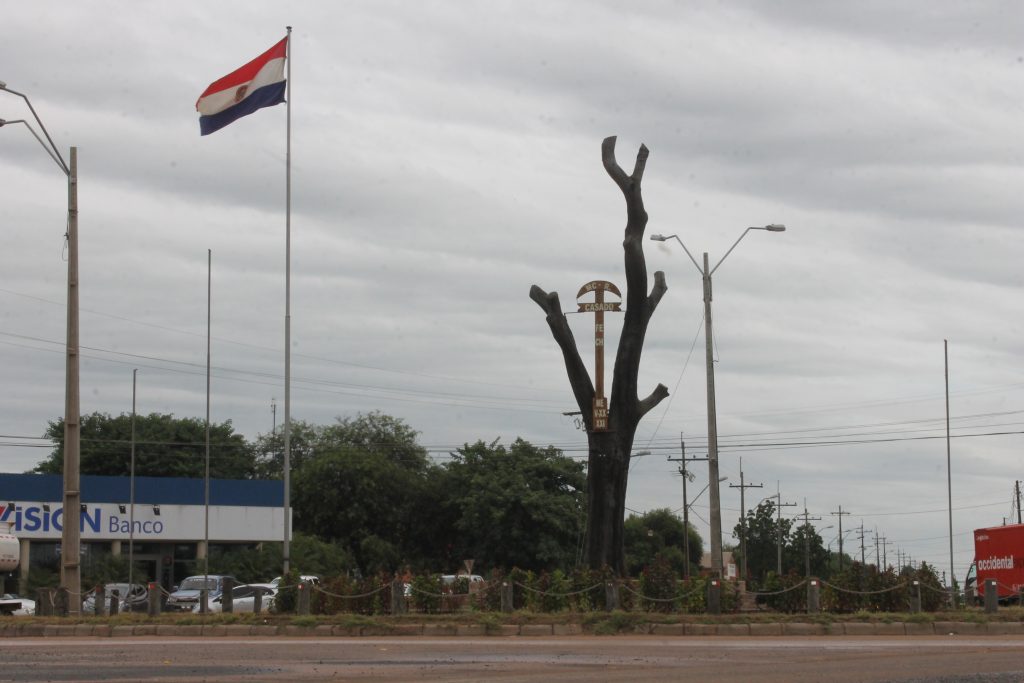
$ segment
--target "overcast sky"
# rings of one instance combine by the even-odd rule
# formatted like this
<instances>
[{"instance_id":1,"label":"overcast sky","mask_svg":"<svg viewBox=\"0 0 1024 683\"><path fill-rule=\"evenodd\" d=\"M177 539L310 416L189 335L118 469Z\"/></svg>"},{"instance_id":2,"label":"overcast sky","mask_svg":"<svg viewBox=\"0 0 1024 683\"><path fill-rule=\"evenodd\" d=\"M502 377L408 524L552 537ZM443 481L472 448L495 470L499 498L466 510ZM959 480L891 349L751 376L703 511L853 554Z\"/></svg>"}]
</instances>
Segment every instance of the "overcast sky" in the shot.
<instances>
[{"instance_id":1,"label":"overcast sky","mask_svg":"<svg viewBox=\"0 0 1024 683\"><path fill-rule=\"evenodd\" d=\"M860 524L886 538L890 563L899 551L949 570L943 340L949 340L954 546L960 577L973 556L971 530L1011 517L1013 482L1024 477L1024 352L1021 217L1024 213L1024 50L1019 43L1024 9L1016 2L704 3L620 2L363 2L130 3L4 4L0 80L28 95L64 156L79 147L82 411L130 412L132 368L138 368L138 411L201 417L205 411L207 249L212 250L212 416L252 439L283 421L286 106L268 108L201 139L194 102L208 84L268 49L292 24L292 416L319 423L375 410L404 418L440 462L463 442L524 439L586 458L586 436L565 413L576 409L558 349L528 288L558 291L568 312L580 285L598 278L626 287L622 264L623 198L600 164L601 139L617 134L619 163L630 170L641 142L651 149L643 186L651 233L677 234L699 261L705 250L715 264L746 227L784 222L786 233L750 232L714 275L714 331L725 541L739 515L741 457L749 507L779 489L788 514L806 509L835 551L840 505L847 552L856 545ZM66 270L63 248L67 196L62 174L23 125L0 129L0 471L25 472L49 453L39 436L63 412ZM669 289L650 324L640 376L642 396L662 382L672 394L639 425L631 477L627 505L632 511L682 507L681 479L667 456L704 454L707 436L701 277L677 242L645 243L648 269L665 271ZM569 315L584 357L590 359L593 316ZM0 92L0 119L32 118L22 99ZM621 316L608 315L608 383ZM706 538L707 494L695 501L693 520ZM697 463L691 497L707 483L707 468Z\"/></svg>"}]
</instances>

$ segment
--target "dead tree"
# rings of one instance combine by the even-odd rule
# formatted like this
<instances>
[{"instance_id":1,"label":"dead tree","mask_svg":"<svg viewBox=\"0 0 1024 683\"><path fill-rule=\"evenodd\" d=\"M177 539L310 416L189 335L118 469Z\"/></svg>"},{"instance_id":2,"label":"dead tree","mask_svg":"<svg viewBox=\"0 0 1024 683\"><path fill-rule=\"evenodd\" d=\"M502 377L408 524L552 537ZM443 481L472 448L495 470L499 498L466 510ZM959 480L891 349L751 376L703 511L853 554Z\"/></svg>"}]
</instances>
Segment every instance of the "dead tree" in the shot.
<instances>
[{"instance_id":1,"label":"dead tree","mask_svg":"<svg viewBox=\"0 0 1024 683\"><path fill-rule=\"evenodd\" d=\"M641 194L641 182L649 151L641 144L632 175L626 175L615 159L616 136L603 140L602 157L604 168L623 193L626 205L627 219L623 244L626 281L625 314L613 370L611 395L608 405L608 430L594 431L592 405L595 392L594 384L580 354L556 292L548 293L536 285L531 287L530 296L545 312L548 325L563 355L569 381L588 432L587 521L584 555L590 568L609 567L621 575L624 571L623 529L627 483L632 447L636 429L641 418L668 395L668 389L660 383L647 398L638 398L638 372L647 327L653 313L667 288L663 272L654 272L654 287L647 293L648 279L643 248L644 234L648 218Z\"/></svg>"}]
</instances>

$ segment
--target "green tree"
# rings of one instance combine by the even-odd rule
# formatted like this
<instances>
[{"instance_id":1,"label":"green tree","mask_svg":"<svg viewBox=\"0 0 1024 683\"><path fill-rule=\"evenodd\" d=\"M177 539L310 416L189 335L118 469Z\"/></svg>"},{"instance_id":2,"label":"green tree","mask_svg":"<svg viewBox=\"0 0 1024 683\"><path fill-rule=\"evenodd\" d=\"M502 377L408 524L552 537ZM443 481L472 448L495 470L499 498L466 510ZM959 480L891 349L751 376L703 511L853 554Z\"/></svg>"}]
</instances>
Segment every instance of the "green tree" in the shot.
<instances>
[{"instance_id":1,"label":"green tree","mask_svg":"<svg viewBox=\"0 0 1024 683\"><path fill-rule=\"evenodd\" d=\"M769 572L777 572L780 533L785 558L785 550L791 543L792 521L785 518L778 519L777 508L774 502L770 499L761 502L756 508L747 511L746 520L746 537L747 567L750 580L763 583ZM740 539L742 528L738 522L733 531L734 538ZM784 574L789 567L784 564L783 570ZM740 560L738 550L735 557Z\"/></svg>"},{"instance_id":2,"label":"green tree","mask_svg":"<svg viewBox=\"0 0 1024 683\"><path fill-rule=\"evenodd\" d=\"M290 465L293 473L301 469L318 455L350 449L361 452L372 452L400 466L419 471L427 465L426 451L417 443L417 432L397 418L375 411L347 418L338 418L335 423L328 425L316 425L302 421L294 421L290 423L289 444ZM281 478L283 470L283 428L278 428L273 434L259 436L254 446L258 471L263 478Z\"/></svg>"},{"instance_id":3,"label":"green tree","mask_svg":"<svg viewBox=\"0 0 1024 683\"><path fill-rule=\"evenodd\" d=\"M256 547L215 545L211 547L210 572L232 575L245 582L260 582L267 581L280 574L282 563L282 543L263 543ZM314 574L324 577L333 577L345 575L355 568L354 560L346 548L304 533L296 533L291 541L290 552L293 571L296 575Z\"/></svg>"},{"instance_id":4,"label":"green tree","mask_svg":"<svg viewBox=\"0 0 1024 683\"><path fill-rule=\"evenodd\" d=\"M822 539L813 526L808 523L797 526L791 536L790 543L784 550L784 571L794 571L800 575L805 575L808 558L811 576L828 577L828 554L824 546Z\"/></svg>"},{"instance_id":5,"label":"green tree","mask_svg":"<svg viewBox=\"0 0 1024 683\"><path fill-rule=\"evenodd\" d=\"M205 471L206 454L205 441L205 421L198 418L177 418L169 414L136 415L135 426L135 476L203 478ZM132 421L130 413L115 416L96 412L81 418L80 472L87 475L126 476L130 474ZM213 478L236 479L251 478L255 473L254 453L242 435L235 434L231 421L210 424L210 473ZM34 473L59 474L63 471L64 420L60 418L49 423L45 436L54 440L55 446L49 457L34 468Z\"/></svg>"},{"instance_id":6,"label":"green tree","mask_svg":"<svg viewBox=\"0 0 1024 683\"><path fill-rule=\"evenodd\" d=\"M437 537L445 554L454 559L475 559L499 567L538 571L573 567L582 538L584 511L584 466L553 447L540 448L518 438L509 448L480 441L460 448L444 466L445 474L436 481L445 487L442 516L452 528L439 531Z\"/></svg>"},{"instance_id":7,"label":"green tree","mask_svg":"<svg viewBox=\"0 0 1024 683\"><path fill-rule=\"evenodd\" d=\"M684 531L683 522L666 507L646 512L641 515L630 515L624 522L624 539L627 571L630 576L637 576L646 568L652 566L658 558L667 563L673 572L679 575L685 575L684 540ZM691 574L695 574L703 552L703 541L691 524L689 531L690 536L689 545Z\"/></svg>"},{"instance_id":8,"label":"green tree","mask_svg":"<svg viewBox=\"0 0 1024 683\"><path fill-rule=\"evenodd\" d=\"M362 572L393 571L417 554L411 549L416 547L413 531L420 515L428 514L431 507L426 486L429 465L426 452L416 441L416 432L399 419L377 413L371 413L313 429L316 439L307 459L293 471L292 498L296 530L315 535L348 548Z\"/></svg>"}]
</instances>

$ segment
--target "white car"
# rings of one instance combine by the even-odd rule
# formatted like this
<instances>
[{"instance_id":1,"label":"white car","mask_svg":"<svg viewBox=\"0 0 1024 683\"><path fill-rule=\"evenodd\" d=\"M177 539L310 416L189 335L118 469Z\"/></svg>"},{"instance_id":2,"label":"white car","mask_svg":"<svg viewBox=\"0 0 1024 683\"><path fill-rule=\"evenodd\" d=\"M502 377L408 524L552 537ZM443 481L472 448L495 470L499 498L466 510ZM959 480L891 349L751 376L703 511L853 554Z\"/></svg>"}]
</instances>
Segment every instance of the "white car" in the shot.
<instances>
[{"instance_id":1,"label":"white car","mask_svg":"<svg viewBox=\"0 0 1024 683\"><path fill-rule=\"evenodd\" d=\"M300 582L307 582L313 585L320 585L321 581L321 577L314 575L302 575L298 578ZM282 579L280 575L269 582L269 585L276 589L279 587Z\"/></svg>"},{"instance_id":2,"label":"white car","mask_svg":"<svg viewBox=\"0 0 1024 683\"><path fill-rule=\"evenodd\" d=\"M277 588L264 584L243 584L232 588L232 613L253 613L255 609L255 596L260 594L261 602L260 612L270 612L277 592ZM211 598L208 605L210 613L223 613L223 598L220 594L215 597ZM200 605L196 604L192 610L195 614L200 612Z\"/></svg>"},{"instance_id":3,"label":"white car","mask_svg":"<svg viewBox=\"0 0 1024 683\"><path fill-rule=\"evenodd\" d=\"M0 614L8 614L16 616L31 616L35 614L35 610L36 604L34 600L20 597L15 594L3 594L0 598Z\"/></svg>"},{"instance_id":4,"label":"white car","mask_svg":"<svg viewBox=\"0 0 1024 683\"><path fill-rule=\"evenodd\" d=\"M148 604L148 587L143 584L109 583L104 585L104 598L105 604L103 608L104 613L109 610L110 599L115 589L119 592L119 613L134 611L146 611ZM83 603L82 612L88 614L95 614L96 610L95 602L96 598L96 592L90 592Z\"/></svg>"},{"instance_id":5,"label":"white car","mask_svg":"<svg viewBox=\"0 0 1024 683\"><path fill-rule=\"evenodd\" d=\"M482 576L473 574L459 574L457 575L442 575L442 584L445 586L451 586L455 584L458 579L466 579L472 590L474 588L473 584L483 584L485 581Z\"/></svg>"}]
</instances>

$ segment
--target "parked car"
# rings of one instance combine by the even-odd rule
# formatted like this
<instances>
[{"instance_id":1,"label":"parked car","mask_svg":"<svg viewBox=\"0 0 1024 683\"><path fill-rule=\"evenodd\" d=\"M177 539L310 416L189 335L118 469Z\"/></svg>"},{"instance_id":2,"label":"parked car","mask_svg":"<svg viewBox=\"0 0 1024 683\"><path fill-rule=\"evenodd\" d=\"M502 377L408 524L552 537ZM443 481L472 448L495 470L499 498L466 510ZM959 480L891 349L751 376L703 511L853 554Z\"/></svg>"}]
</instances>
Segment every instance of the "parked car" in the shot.
<instances>
[{"instance_id":1,"label":"parked car","mask_svg":"<svg viewBox=\"0 0 1024 683\"><path fill-rule=\"evenodd\" d=\"M300 575L298 580L301 582L307 582L317 586L321 584L321 577L314 575ZM275 589L279 587L283 578L279 576L272 579L269 583L269 585L273 586Z\"/></svg>"},{"instance_id":2,"label":"parked car","mask_svg":"<svg viewBox=\"0 0 1024 683\"><path fill-rule=\"evenodd\" d=\"M191 576L183 580L179 586L168 597L164 609L168 611L191 611L199 604L201 591L205 589L208 593L208 605L223 592L225 580L231 580L236 584L240 583L232 576L210 574L204 575Z\"/></svg>"},{"instance_id":3,"label":"parked car","mask_svg":"<svg viewBox=\"0 0 1024 683\"><path fill-rule=\"evenodd\" d=\"M473 574L469 575L465 574L460 574L456 575L442 575L442 586L454 586L458 580L465 579L469 586L470 590L475 590L479 588L479 585L484 583L484 580L482 576Z\"/></svg>"},{"instance_id":4,"label":"parked car","mask_svg":"<svg viewBox=\"0 0 1024 683\"><path fill-rule=\"evenodd\" d=\"M261 600L261 612L270 612L277 590L275 588L264 585L250 584L242 584L233 588L231 593L232 597L232 613L253 613L255 609L255 596L259 593ZM209 600L208 607L211 613L223 612L223 593ZM200 612L200 606L198 602L191 610L196 613Z\"/></svg>"},{"instance_id":5,"label":"parked car","mask_svg":"<svg viewBox=\"0 0 1024 683\"><path fill-rule=\"evenodd\" d=\"M0 598L0 614L7 614L17 616L30 616L35 614L36 601L26 598L22 598L15 594L3 594Z\"/></svg>"},{"instance_id":6,"label":"parked car","mask_svg":"<svg viewBox=\"0 0 1024 683\"><path fill-rule=\"evenodd\" d=\"M146 611L148 607L148 587L143 584L109 583L104 585L104 604L103 613L109 611L110 598L115 590L118 592L119 598L118 608L119 612L127 612L134 611L139 612ZM91 592L83 603L82 612L88 614L96 614L96 592Z\"/></svg>"}]
</instances>

